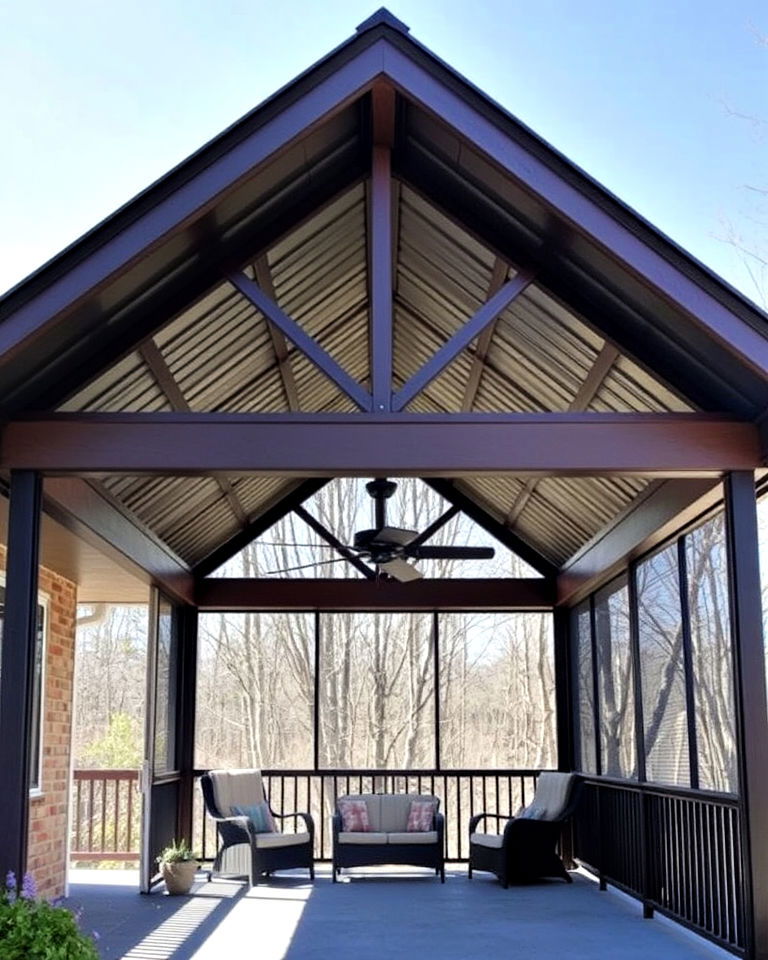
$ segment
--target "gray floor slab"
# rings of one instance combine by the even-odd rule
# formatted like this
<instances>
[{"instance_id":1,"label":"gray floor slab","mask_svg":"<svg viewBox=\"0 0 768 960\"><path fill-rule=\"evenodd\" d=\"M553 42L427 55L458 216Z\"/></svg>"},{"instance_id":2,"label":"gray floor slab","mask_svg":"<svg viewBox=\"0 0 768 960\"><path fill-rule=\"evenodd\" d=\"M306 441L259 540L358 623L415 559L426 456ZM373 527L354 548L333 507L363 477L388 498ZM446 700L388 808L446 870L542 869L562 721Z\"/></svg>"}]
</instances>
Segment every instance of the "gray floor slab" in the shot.
<instances>
[{"instance_id":1,"label":"gray floor slab","mask_svg":"<svg viewBox=\"0 0 768 960\"><path fill-rule=\"evenodd\" d=\"M540 960L595 960L600 957L621 960L720 960L731 956L665 919L642 920L639 904L615 892L601 893L590 880L578 875L571 886L555 881L503 890L491 876L478 875L470 882L462 869L450 871L445 884L419 871L355 871L335 885L322 867L314 885L298 872L274 878L271 883L248 890L240 883L198 881L189 897L168 897L160 890L146 897L136 893L136 874L92 871L73 873L69 902L82 906L84 929L97 929L102 960L330 960L430 960L473 960L477 958L536 958Z\"/></svg>"}]
</instances>

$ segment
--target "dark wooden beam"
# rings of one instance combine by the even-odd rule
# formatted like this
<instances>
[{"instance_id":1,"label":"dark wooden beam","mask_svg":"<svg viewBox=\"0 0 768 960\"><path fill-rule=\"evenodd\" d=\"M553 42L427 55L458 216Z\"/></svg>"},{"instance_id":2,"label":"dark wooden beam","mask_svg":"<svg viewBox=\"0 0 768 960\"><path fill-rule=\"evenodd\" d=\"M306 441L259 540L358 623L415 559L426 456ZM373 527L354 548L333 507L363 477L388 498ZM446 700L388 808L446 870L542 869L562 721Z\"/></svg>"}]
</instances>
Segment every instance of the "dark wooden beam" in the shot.
<instances>
[{"instance_id":1,"label":"dark wooden beam","mask_svg":"<svg viewBox=\"0 0 768 960\"><path fill-rule=\"evenodd\" d=\"M491 322L479 336L475 349L471 367L465 386L461 409L466 412L471 411L478 391L487 356L497 323L497 319ZM486 300L490 299L502 288L508 277L509 271L509 264L500 257L496 257L493 265L491 278L486 295Z\"/></svg>"},{"instance_id":2,"label":"dark wooden beam","mask_svg":"<svg viewBox=\"0 0 768 960\"><path fill-rule=\"evenodd\" d=\"M191 408L185 396L159 348L153 338L149 338L139 347L139 353L171 406L176 412L191 412ZM247 515L235 491L231 480L223 474L217 473L213 475L229 507L238 523L245 525L248 521Z\"/></svg>"},{"instance_id":3,"label":"dark wooden beam","mask_svg":"<svg viewBox=\"0 0 768 960\"><path fill-rule=\"evenodd\" d=\"M768 707L766 701L766 679L759 541L754 473L745 471L727 475L724 482L731 634L734 677L738 780L741 843L744 862L743 875L737 879L744 887L746 930L745 956L762 960L768 958L768 780L765 748L768 741Z\"/></svg>"},{"instance_id":4,"label":"dark wooden beam","mask_svg":"<svg viewBox=\"0 0 768 960\"><path fill-rule=\"evenodd\" d=\"M298 390L291 363L286 340L282 332L271 320L267 318L267 324L286 399L286 403L289 410L297 412L300 408ZM277 300L273 280L266 253L262 253L254 262L254 270L256 281L261 288L273 301Z\"/></svg>"},{"instance_id":5,"label":"dark wooden beam","mask_svg":"<svg viewBox=\"0 0 768 960\"><path fill-rule=\"evenodd\" d=\"M485 304L440 348L431 357L417 373L412 376L394 396L392 407L393 411L401 411L465 349L528 287L533 280L533 274L525 271L520 271L487 300Z\"/></svg>"},{"instance_id":6,"label":"dark wooden beam","mask_svg":"<svg viewBox=\"0 0 768 960\"><path fill-rule=\"evenodd\" d=\"M612 345L605 342L588 373L568 407L570 411L586 410L594 398L619 354L618 350ZM530 478L516 499L506 518L506 524L512 528L527 505L539 482L537 478Z\"/></svg>"},{"instance_id":7,"label":"dark wooden beam","mask_svg":"<svg viewBox=\"0 0 768 960\"><path fill-rule=\"evenodd\" d=\"M227 610L279 611L298 610L365 610L547 610L553 607L554 593L552 582L544 579L433 580L427 579L406 583L391 580L276 578L242 579L211 578L198 581L196 595L200 611Z\"/></svg>"},{"instance_id":8,"label":"dark wooden beam","mask_svg":"<svg viewBox=\"0 0 768 960\"><path fill-rule=\"evenodd\" d=\"M548 579L556 576L557 571L555 566L540 554L529 544L486 511L474 500L449 480L437 478L432 479L422 478L424 482L450 503L457 507L501 543Z\"/></svg>"},{"instance_id":9,"label":"dark wooden beam","mask_svg":"<svg viewBox=\"0 0 768 960\"><path fill-rule=\"evenodd\" d=\"M63 414L8 423L3 431L0 458L1 468L83 473L111 472L203 474L219 471L291 476L467 476L485 472L512 472L522 475L561 475L716 476L729 469L755 469L762 463L757 428L750 423L704 414L608 414L564 413L358 416L216 414Z\"/></svg>"},{"instance_id":10,"label":"dark wooden beam","mask_svg":"<svg viewBox=\"0 0 768 960\"><path fill-rule=\"evenodd\" d=\"M626 566L629 561L645 553L716 504L722 497L722 486L719 480L705 479L675 479L651 484L621 513L596 536L577 552L563 567L558 578L558 602L570 605L577 602Z\"/></svg>"},{"instance_id":11,"label":"dark wooden beam","mask_svg":"<svg viewBox=\"0 0 768 960\"><path fill-rule=\"evenodd\" d=\"M217 569L243 549L255 539L309 498L326 484L328 479L307 479L291 486L289 490L268 506L244 528L215 550L196 565L193 571L195 578L204 578Z\"/></svg>"},{"instance_id":12,"label":"dark wooden beam","mask_svg":"<svg viewBox=\"0 0 768 960\"><path fill-rule=\"evenodd\" d=\"M69 530L112 558L135 575L140 572L173 596L190 603L193 595L193 579L189 568L147 529L142 527L135 518L131 518L106 492L78 477L47 477L44 486L45 511Z\"/></svg>"},{"instance_id":13,"label":"dark wooden beam","mask_svg":"<svg viewBox=\"0 0 768 960\"><path fill-rule=\"evenodd\" d=\"M353 378L294 320L290 317L253 281L240 271L229 274L228 279L239 292L271 322L276 325L289 340L337 386L353 400L362 411L371 410L371 398L367 391Z\"/></svg>"},{"instance_id":14,"label":"dark wooden beam","mask_svg":"<svg viewBox=\"0 0 768 960\"><path fill-rule=\"evenodd\" d=\"M363 574L367 579L376 579L376 570L366 564L351 550L340 542L338 538L304 508L298 504L293 512L301 519L344 558Z\"/></svg>"},{"instance_id":15,"label":"dark wooden beam","mask_svg":"<svg viewBox=\"0 0 768 960\"><path fill-rule=\"evenodd\" d=\"M430 539L444 526L457 515L461 512L460 508L454 504L427 527L411 542L410 547L423 545Z\"/></svg>"},{"instance_id":16,"label":"dark wooden beam","mask_svg":"<svg viewBox=\"0 0 768 960\"><path fill-rule=\"evenodd\" d=\"M8 545L2 639L2 670L0 676L0 767L4 781L0 790L0 876L5 877L10 870L18 880L26 873L29 818L30 757L33 715L33 697L37 636L38 570L41 512L41 477L30 471L11 472L9 513ZM41 705L41 725L44 712Z\"/></svg>"}]
</instances>

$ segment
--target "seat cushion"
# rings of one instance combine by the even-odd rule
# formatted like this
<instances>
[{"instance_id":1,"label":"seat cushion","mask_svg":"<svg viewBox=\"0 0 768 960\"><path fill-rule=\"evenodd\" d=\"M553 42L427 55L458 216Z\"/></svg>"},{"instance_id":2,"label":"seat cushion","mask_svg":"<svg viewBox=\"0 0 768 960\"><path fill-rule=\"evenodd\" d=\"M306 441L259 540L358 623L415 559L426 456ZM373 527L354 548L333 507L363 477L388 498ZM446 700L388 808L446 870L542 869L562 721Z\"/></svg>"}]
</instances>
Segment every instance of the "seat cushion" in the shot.
<instances>
[{"instance_id":1,"label":"seat cushion","mask_svg":"<svg viewBox=\"0 0 768 960\"><path fill-rule=\"evenodd\" d=\"M475 845L500 849L503 845L503 834L497 834L474 833L470 835L470 845Z\"/></svg>"},{"instance_id":2,"label":"seat cushion","mask_svg":"<svg viewBox=\"0 0 768 960\"><path fill-rule=\"evenodd\" d=\"M389 844L433 844L437 843L438 837L437 831L420 831L416 832L392 832L387 835Z\"/></svg>"},{"instance_id":3,"label":"seat cushion","mask_svg":"<svg viewBox=\"0 0 768 960\"><path fill-rule=\"evenodd\" d=\"M375 844L387 844L387 834L382 832L339 832L337 841L341 844L358 844L362 845Z\"/></svg>"},{"instance_id":4,"label":"seat cushion","mask_svg":"<svg viewBox=\"0 0 768 960\"><path fill-rule=\"evenodd\" d=\"M297 834L265 833L257 834L255 838L256 847L260 849L285 847L309 843L310 837L308 832L295 833Z\"/></svg>"}]
</instances>

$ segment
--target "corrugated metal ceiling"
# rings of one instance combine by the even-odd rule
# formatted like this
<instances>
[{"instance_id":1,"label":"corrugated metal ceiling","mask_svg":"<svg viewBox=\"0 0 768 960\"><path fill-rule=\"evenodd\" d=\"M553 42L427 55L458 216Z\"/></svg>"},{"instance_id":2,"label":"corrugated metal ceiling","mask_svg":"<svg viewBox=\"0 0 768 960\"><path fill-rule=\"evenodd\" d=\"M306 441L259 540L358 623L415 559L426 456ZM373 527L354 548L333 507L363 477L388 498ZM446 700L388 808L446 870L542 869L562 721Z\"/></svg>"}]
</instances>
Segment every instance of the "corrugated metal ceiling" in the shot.
<instances>
[{"instance_id":1,"label":"corrugated metal ceiling","mask_svg":"<svg viewBox=\"0 0 768 960\"><path fill-rule=\"evenodd\" d=\"M267 251L267 263L276 301L359 383L369 386L368 294L365 186L359 184ZM489 295L495 265L495 256L405 185L398 188L394 305L394 382L400 387L476 312ZM227 282L223 282L155 334L153 340L188 406L195 411L288 412L288 397L265 318ZM602 336L534 283L497 320L470 408L475 411L553 411L570 409L604 344ZM290 485L279 478L249 478L111 477L104 481L111 494L186 561L194 566L239 530L241 522L231 504L233 493L248 519L257 516ZM522 494L526 503L514 518L513 529L549 560L561 564L627 505L646 485L641 479L548 478L532 484L515 477L480 477L462 481L462 487L501 522L508 520ZM72 410L152 412L172 409L168 398L139 353L133 353L93 382L61 409ZM617 358L587 407L596 411L689 410L688 405L625 356ZM355 404L308 359L288 342L288 360L302 411L355 412ZM478 365L475 342L458 356L407 408L415 412L461 412L471 371Z\"/></svg>"}]
</instances>

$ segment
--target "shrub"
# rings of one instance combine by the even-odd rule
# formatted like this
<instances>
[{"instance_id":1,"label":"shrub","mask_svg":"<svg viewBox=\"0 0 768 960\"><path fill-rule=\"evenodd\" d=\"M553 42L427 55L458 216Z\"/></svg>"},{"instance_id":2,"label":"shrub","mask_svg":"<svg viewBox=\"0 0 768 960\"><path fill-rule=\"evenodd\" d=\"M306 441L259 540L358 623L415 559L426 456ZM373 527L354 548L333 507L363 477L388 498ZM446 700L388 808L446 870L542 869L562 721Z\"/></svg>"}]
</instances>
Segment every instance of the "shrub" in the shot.
<instances>
[{"instance_id":1,"label":"shrub","mask_svg":"<svg viewBox=\"0 0 768 960\"><path fill-rule=\"evenodd\" d=\"M0 893L0 960L98 960L99 955L92 939L81 932L78 927L76 916L67 908L38 898L32 877L28 873L19 892L14 874L10 872Z\"/></svg>"}]
</instances>

